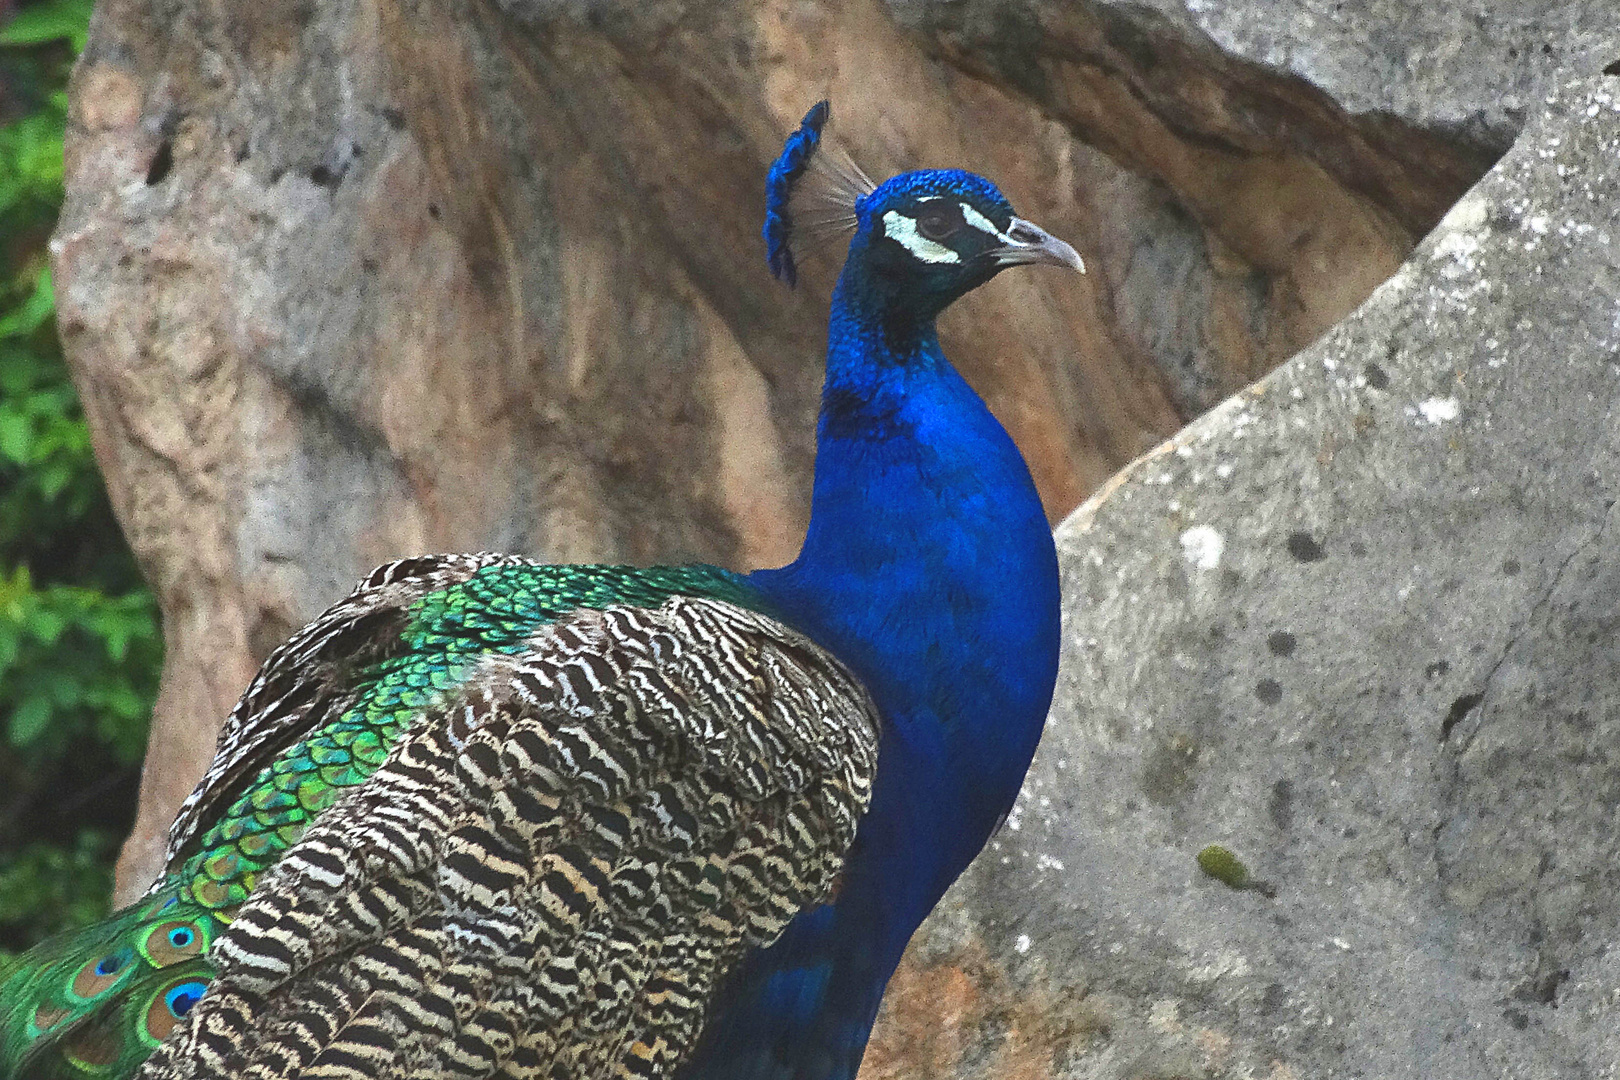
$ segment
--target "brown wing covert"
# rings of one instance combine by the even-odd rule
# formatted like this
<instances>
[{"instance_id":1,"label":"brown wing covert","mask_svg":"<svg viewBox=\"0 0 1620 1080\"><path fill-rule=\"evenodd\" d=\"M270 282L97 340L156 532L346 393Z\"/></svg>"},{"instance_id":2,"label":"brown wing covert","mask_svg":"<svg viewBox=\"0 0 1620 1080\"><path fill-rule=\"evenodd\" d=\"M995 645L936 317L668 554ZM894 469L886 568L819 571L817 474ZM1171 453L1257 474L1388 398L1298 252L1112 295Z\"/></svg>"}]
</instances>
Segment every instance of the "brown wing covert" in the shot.
<instances>
[{"instance_id":1,"label":"brown wing covert","mask_svg":"<svg viewBox=\"0 0 1620 1080\"><path fill-rule=\"evenodd\" d=\"M855 678L824 650L766 616L715 600L676 596L657 608L582 609L536 633L520 655L489 655L465 686L410 729L375 774L322 815L261 881L210 955L219 972L207 995L144 1067L144 1077L423 1077L603 1078L667 1076L696 1038L715 982L747 948L773 941L797 912L827 895L869 799L879 737L875 710Z\"/></svg>"},{"instance_id":2,"label":"brown wing covert","mask_svg":"<svg viewBox=\"0 0 1620 1080\"><path fill-rule=\"evenodd\" d=\"M187 846L207 824L275 754L351 704L354 697L351 673L400 646L398 632L410 604L425 594L467 579L483 567L528 562L520 557L491 553L422 556L399 560L377 567L344 598L272 651L221 727L215 758L204 777L182 805L170 829L165 865L174 866Z\"/></svg>"}]
</instances>

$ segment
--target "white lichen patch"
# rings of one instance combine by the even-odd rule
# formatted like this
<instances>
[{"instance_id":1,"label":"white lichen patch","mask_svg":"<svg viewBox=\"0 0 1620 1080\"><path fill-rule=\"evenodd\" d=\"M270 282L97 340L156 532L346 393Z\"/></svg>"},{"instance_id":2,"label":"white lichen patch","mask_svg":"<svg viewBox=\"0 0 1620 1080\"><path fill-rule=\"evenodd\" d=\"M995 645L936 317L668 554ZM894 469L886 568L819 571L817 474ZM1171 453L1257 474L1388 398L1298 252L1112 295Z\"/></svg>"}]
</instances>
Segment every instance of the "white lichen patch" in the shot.
<instances>
[{"instance_id":1,"label":"white lichen patch","mask_svg":"<svg viewBox=\"0 0 1620 1080\"><path fill-rule=\"evenodd\" d=\"M1179 1015L1179 1005L1175 1000L1166 998L1157 1000L1150 1006L1148 1023L1151 1028L1165 1034L1178 1034L1183 1028Z\"/></svg>"},{"instance_id":2,"label":"white lichen patch","mask_svg":"<svg viewBox=\"0 0 1620 1080\"><path fill-rule=\"evenodd\" d=\"M1181 533L1180 540L1184 558L1196 568L1202 570L1212 570L1218 568L1224 551L1225 541L1220 532L1210 526L1193 526Z\"/></svg>"},{"instance_id":3,"label":"white lichen patch","mask_svg":"<svg viewBox=\"0 0 1620 1080\"><path fill-rule=\"evenodd\" d=\"M1434 246L1431 258L1435 260L1450 260L1452 264L1441 268L1442 277L1452 278L1477 270L1477 254L1482 246L1482 236L1469 232L1452 232L1443 236Z\"/></svg>"},{"instance_id":4,"label":"white lichen patch","mask_svg":"<svg viewBox=\"0 0 1620 1080\"><path fill-rule=\"evenodd\" d=\"M1017 954L1022 955L1027 954L1032 944L1031 939L1027 934L1020 934L1014 944L1014 949Z\"/></svg>"},{"instance_id":5,"label":"white lichen patch","mask_svg":"<svg viewBox=\"0 0 1620 1080\"><path fill-rule=\"evenodd\" d=\"M1459 401L1454 397L1431 397L1418 404L1417 411L1426 422L1432 425L1437 425L1454 420L1458 417L1460 410Z\"/></svg>"}]
</instances>

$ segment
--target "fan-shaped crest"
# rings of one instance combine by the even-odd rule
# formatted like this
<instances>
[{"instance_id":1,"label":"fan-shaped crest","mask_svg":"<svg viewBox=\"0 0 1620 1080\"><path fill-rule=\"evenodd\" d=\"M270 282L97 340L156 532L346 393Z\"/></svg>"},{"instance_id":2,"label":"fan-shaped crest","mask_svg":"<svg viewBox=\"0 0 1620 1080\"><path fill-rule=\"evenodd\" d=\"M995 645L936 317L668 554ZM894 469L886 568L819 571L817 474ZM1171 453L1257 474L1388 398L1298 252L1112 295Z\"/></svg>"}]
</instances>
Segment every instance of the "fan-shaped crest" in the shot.
<instances>
[{"instance_id":1,"label":"fan-shaped crest","mask_svg":"<svg viewBox=\"0 0 1620 1080\"><path fill-rule=\"evenodd\" d=\"M854 228L856 224L855 202L877 187L844 152L821 149L823 130L830 117L830 103L823 99L809 110L771 167L766 184L766 213L763 232L772 275L792 286L797 283L796 251Z\"/></svg>"}]
</instances>

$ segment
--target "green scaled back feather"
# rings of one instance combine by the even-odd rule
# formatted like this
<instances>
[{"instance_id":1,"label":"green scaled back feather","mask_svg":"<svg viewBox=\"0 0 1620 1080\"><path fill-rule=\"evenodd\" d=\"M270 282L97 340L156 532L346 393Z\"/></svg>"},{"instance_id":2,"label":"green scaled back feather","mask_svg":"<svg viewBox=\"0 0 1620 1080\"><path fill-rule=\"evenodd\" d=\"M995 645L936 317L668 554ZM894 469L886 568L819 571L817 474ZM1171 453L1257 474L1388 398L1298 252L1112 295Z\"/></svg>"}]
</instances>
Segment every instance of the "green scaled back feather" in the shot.
<instances>
[{"instance_id":1,"label":"green scaled back feather","mask_svg":"<svg viewBox=\"0 0 1620 1080\"><path fill-rule=\"evenodd\" d=\"M254 686L277 684L276 705L301 702L284 727L243 713L254 687L234 716L254 738L251 760L268 760L233 793L209 792L207 779L193 800L222 810L187 829L159 889L100 923L45 940L0 971L0 1080L126 1080L201 995L212 975L206 951L263 873L293 845L316 817L380 767L399 735L491 652L518 653L535 630L578 608L655 607L675 595L706 597L756 609L761 601L735 574L713 567L546 566L498 556L450 556L410 560L377 569L352 593L269 659ZM346 666L346 655L303 654L294 648L302 639L322 640L322 624L358 612L390 630L390 640L357 642L344 637L338 651L366 657L359 667ZM312 685L335 670L343 675L335 685Z\"/></svg>"}]
</instances>

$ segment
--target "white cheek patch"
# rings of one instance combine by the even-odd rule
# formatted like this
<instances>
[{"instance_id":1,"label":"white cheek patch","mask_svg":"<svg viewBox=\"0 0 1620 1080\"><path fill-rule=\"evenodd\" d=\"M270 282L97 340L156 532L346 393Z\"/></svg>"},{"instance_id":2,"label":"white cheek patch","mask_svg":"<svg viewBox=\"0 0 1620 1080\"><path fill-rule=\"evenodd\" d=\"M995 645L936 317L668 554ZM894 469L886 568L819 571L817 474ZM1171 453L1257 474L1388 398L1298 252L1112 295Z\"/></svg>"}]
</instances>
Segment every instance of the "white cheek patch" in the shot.
<instances>
[{"instance_id":1,"label":"white cheek patch","mask_svg":"<svg viewBox=\"0 0 1620 1080\"><path fill-rule=\"evenodd\" d=\"M897 241L919 260L930 263L960 263L960 256L952 249L918 234L915 220L894 210L885 211L882 219L886 236Z\"/></svg>"},{"instance_id":2,"label":"white cheek patch","mask_svg":"<svg viewBox=\"0 0 1620 1080\"><path fill-rule=\"evenodd\" d=\"M1017 244L1011 236L997 229L993 222L966 202L959 203L962 210L964 221L970 226L1009 245Z\"/></svg>"}]
</instances>

